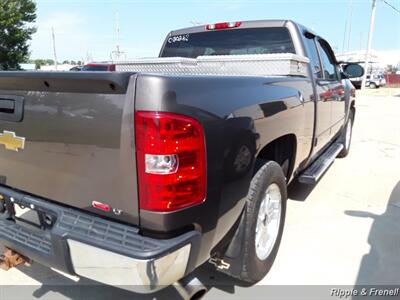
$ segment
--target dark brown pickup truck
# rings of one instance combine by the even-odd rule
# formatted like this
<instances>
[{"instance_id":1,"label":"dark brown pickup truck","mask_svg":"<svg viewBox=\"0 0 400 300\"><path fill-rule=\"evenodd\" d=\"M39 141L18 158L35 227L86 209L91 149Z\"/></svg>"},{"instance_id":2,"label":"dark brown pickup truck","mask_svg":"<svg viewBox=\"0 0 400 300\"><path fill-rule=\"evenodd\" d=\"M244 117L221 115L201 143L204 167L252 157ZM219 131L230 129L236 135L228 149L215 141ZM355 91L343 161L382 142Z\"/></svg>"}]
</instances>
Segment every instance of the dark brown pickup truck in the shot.
<instances>
[{"instance_id":1,"label":"dark brown pickup truck","mask_svg":"<svg viewBox=\"0 0 400 300\"><path fill-rule=\"evenodd\" d=\"M117 65L117 72L0 72L0 242L20 255L70 274L86 277L107 284L128 286L145 291L153 291L180 281L189 298L205 291L202 285L193 288L192 270L208 261L222 271L252 284L263 278L273 264L283 232L288 183L295 178L307 184L315 184L336 157L345 157L349 151L355 112L354 88L347 78L362 76L363 70L356 65L339 66L327 41L299 24L285 20L221 23L189 28L171 32L166 39L158 59ZM107 276L107 270L112 270L114 276Z\"/></svg>"}]
</instances>

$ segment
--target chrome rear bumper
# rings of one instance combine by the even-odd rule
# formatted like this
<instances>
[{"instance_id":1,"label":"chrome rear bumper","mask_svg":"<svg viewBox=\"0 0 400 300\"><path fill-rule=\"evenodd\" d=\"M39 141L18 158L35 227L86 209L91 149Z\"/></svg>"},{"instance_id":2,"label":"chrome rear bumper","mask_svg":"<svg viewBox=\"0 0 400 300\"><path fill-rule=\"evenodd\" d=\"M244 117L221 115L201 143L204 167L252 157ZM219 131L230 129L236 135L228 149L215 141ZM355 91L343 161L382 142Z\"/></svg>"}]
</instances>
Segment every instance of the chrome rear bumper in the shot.
<instances>
[{"instance_id":1,"label":"chrome rear bumper","mask_svg":"<svg viewBox=\"0 0 400 300\"><path fill-rule=\"evenodd\" d=\"M164 256L157 258L142 260L129 257L115 253L83 243L73 240L67 240L70 251L72 265L76 274L108 285L118 286L128 289L143 293L155 291L159 289L170 285L184 277L190 254L191 245L188 244L181 248Z\"/></svg>"},{"instance_id":2,"label":"chrome rear bumper","mask_svg":"<svg viewBox=\"0 0 400 300\"><path fill-rule=\"evenodd\" d=\"M119 223L78 210L55 204L44 199L13 190L0 185L0 194L6 202L7 209L0 213L0 244L32 260L65 273L91 279L97 282L143 293L155 291L174 283L189 273L194 269L200 245L200 232L195 230L189 231L168 239L160 239L142 235L137 227ZM26 224L14 216L9 208L18 205L31 208L42 215L51 217L51 222L37 226Z\"/></svg>"}]
</instances>

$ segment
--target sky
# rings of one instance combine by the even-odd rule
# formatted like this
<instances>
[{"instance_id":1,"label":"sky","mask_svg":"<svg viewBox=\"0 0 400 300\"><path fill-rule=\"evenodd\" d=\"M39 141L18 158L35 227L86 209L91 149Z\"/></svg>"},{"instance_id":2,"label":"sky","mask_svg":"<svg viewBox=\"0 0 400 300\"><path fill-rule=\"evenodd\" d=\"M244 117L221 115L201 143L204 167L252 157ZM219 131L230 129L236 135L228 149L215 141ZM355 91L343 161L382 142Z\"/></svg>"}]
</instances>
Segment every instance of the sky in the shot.
<instances>
[{"instance_id":1,"label":"sky","mask_svg":"<svg viewBox=\"0 0 400 300\"><path fill-rule=\"evenodd\" d=\"M327 40L336 52L366 49L372 0L242 0L165 0L68 0L37 0L37 31L31 40L31 58L53 58L51 31L53 26L56 39L56 49L58 61L69 60L84 60L103 61L108 60L117 43L116 32L116 20L118 15L120 30L119 44L127 59L132 58L157 56L164 39L170 30L193 26L193 22L205 24L227 21L274 19L292 19L312 29ZM400 50L400 13L392 9L381 0L377 0L376 20L372 48L378 50ZM389 3L400 10L400 0L384 0ZM347 33L345 38L345 28L347 28ZM350 26L350 39L348 39Z\"/></svg>"}]
</instances>

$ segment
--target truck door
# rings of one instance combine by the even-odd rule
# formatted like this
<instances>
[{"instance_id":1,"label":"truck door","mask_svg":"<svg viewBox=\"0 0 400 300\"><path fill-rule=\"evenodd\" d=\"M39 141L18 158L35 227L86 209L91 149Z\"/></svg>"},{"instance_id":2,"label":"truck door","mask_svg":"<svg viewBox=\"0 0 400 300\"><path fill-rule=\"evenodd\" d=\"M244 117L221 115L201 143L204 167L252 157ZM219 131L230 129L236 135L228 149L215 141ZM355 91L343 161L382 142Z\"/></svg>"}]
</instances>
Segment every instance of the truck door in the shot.
<instances>
[{"instance_id":1,"label":"truck door","mask_svg":"<svg viewBox=\"0 0 400 300\"><path fill-rule=\"evenodd\" d=\"M322 39L318 39L318 49L320 56L322 64L323 72L323 76L324 80L320 81L320 85L324 86L326 90L325 94L322 96L325 102L329 103L331 110L330 125L329 123L330 131L330 139L332 139L339 131L344 123L345 115L345 90L341 80L339 72L337 63L332 50L328 43Z\"/></svg>"},{"instance_id":2,"label":"truck door","mask_svg":"<svg viewBox=\"0 0 400 300\"><path fill-rule=\"evenodd\" d=\"M315 83L314 88L315 86L314 96L316 101L315 128L315 134L316 142L314 142L314 146L313 155L317 152L325 145L329 142L330 138L331 116L331 106L330 101L327 101L329 93L329 86L325 80L319 55L316 44L316 39L314 35L306 33L304 41L308 57L310 60L310 64L312 75Z\"/></svg>"}]
</instances>

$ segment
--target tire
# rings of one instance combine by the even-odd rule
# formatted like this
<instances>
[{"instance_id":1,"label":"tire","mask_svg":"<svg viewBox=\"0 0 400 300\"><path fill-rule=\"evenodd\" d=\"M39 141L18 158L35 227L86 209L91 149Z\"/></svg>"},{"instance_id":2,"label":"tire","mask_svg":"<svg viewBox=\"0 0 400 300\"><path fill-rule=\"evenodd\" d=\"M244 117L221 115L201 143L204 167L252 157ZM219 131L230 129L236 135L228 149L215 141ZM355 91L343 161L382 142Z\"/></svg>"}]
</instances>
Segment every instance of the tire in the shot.
<instances>
[{"instance_id":1,"label":"tire","mask_svg":"<svg viewBox=\"0 0 400 300\"><path fill-rule=\"evenodd\" d=\"M352 136L352 132L354 121L354 111L352 110L351 109L349 118L344 129L340 138L341 142L344 146L344 147L338 155L337 158L342 158L346 157L349 153L351 145Z\"/></svg>"},{"instance_id":2,"label":"tire","mask_svg":"<svg viewBox=\"0 0 400 300\"><path fill-rule=\"evenodd\" d=\"M245 221L240 225L245 227L244 232L242 257L238 261L242 262L241 274L233 276L252 285L264 278L271 268L276 257L282 236L284 225L286 209L287 191L286 180L280 165L273 161L267 161L257 172L252 179L246 201ZM267 215L267 211L263 209L268 207L267 203L274 204L276 208L272 210L270 219ZM272 233L269 239L266 239L265 231L268 227ZM258 216L261 209L264 215L263 220ZM280 192L280 205L277 204L279 201L274 201L278 198L278 190ZM266 194L267 190L270 195L269 202ZM280 207L280 215L277 214L278 206ZM255 246L258 238L259 247ZM262 241L266 243L262 248ZM256 233L256 229L259 234Z\"/></svg>"},{"instance_id":3,"label":"tire","mask_svg":"<svg viewBox=\"0 0 400 300\"><path fill-rule=\"evenodd\" d=\"M369 85L369 88L374 89L378 88L376 87L378 86L374 83L372 81Z\"/></svg>"}]
</instances>

